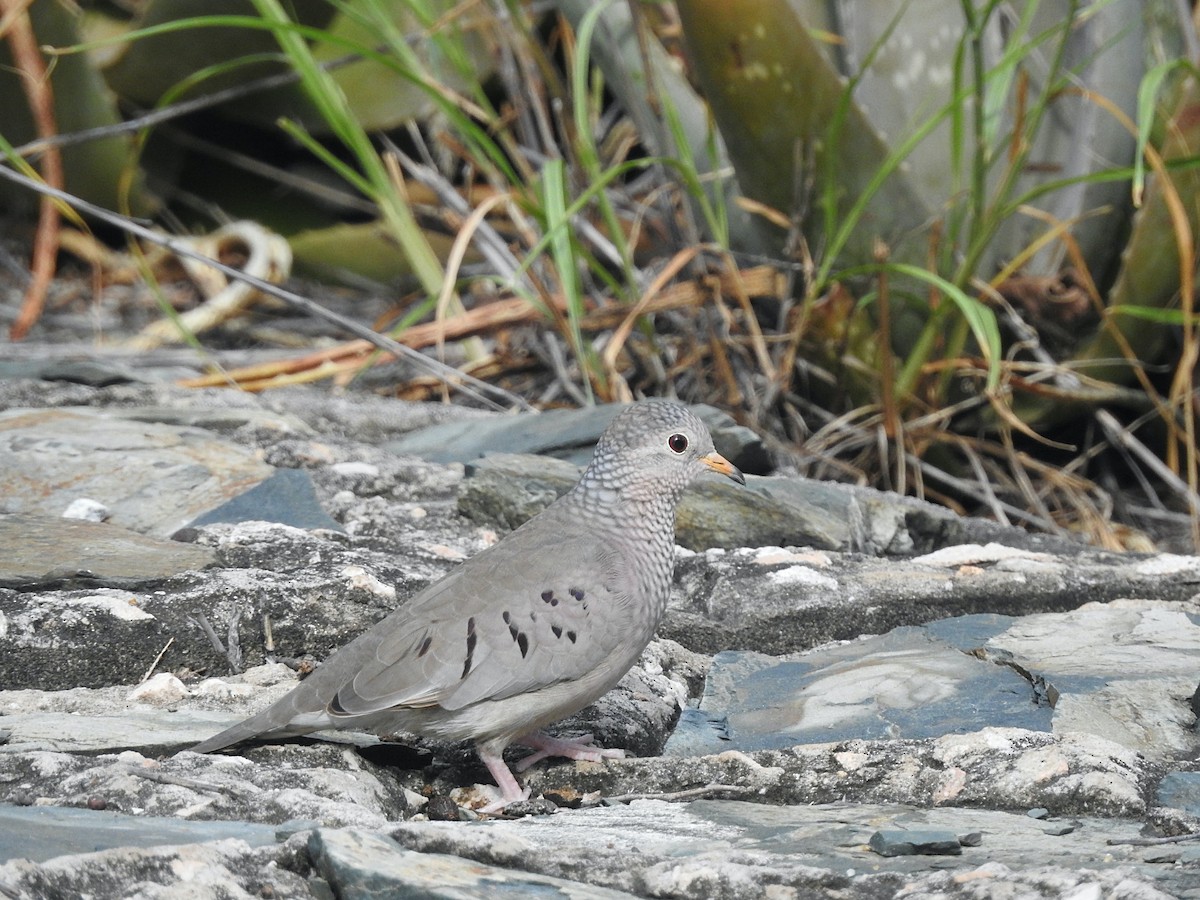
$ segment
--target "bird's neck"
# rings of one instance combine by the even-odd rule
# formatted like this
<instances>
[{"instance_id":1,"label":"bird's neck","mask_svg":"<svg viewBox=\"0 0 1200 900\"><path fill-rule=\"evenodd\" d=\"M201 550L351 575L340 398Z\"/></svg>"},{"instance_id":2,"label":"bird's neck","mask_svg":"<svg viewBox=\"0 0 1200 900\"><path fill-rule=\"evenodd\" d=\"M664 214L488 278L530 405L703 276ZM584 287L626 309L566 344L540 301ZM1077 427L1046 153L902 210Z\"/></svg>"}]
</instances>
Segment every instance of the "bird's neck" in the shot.
<instances>
[{"instance_id":1,"label":"bird's neck","mask_svg":"<svg viewBox=\"0 0 1200 900\"><path fill-rule=\"evenodd\" d=\"M636 526L641 530L665 530L673 536L675 519L675 509L682 491L665 482L652 480L626 481L617 487L606 478L586 475L575 489L576 501L601 514L604 521L612 522L619 530Z\"/></svg>"}]
</instances>

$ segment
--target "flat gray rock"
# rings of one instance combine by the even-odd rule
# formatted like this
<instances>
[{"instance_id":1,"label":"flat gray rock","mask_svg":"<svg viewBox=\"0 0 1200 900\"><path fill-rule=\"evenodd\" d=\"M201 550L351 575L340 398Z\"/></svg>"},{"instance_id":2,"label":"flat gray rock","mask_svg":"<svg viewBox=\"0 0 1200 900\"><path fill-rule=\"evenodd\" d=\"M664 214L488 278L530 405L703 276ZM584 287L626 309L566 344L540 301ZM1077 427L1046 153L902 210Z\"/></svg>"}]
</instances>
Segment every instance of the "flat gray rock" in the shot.
<instances>
[{"instance_id":1,"label":"flat gray rock","mask_svg":"<svg viewBox=\"0 0 1200 900\"><path fill-rule=\"evenodd\" d=\"M299 469L277 469L263 481L217 507L201 514L190 522L191 528L209 524L260 521L279 523L298 528L344 531L343 526L326 513L318 499L309 473Z\"/></svg>"},{"instance_id":2,"label":"flat gray rock","mask_svg":"<svg viewBox=\"0 0 1200 900\"><path fill-rule=\"evenodd\" d=\"M279 830L274 826L235 821L191 821L155 816L134 816L116 812L66 807L34 806L0 806L0 864L13 859L42 861L69 854L88 853L112 848L133 846L144 847L198 843L237 837L252 846L266 846L276 844Z\"/></svg>"},{"instance_id":3,"label":"flat gray rock","mask_svg":"<svg viewBox=\"0 0 1200 900\"><path fill-rule=\"evenodd\" d=\"M665 751L674 755L696 755L731 750L757 750L856 738L920 738L978 731L993 725L1041 731L1090 733L1155 758L1189 757L1200 751L1200 736L1193 727L1195 717L1181 699L1200 678L1200 605L1193 601L1175 602L1118 600L1107 604L1092 603L1074 611L1013 617L989 615L955 617L831 647L776 658L748 651L716 654L698 707L685 712Z\"/></svg>"},{"instance_id":4,"label":"flat gray rock","mask_svg":"<svg viewBox=\"0 0 1200 900\"><path fill-rule=\"evenodd\" d=\"M469 462L494 454L534 454L550 456L581 467L587 465L599 436L625 405L613 403L578 409L553 409L534 414L497 416L475 421L451 421L412 432L386 443L387 449L402 455L416 455L435 462ZM768 455L761 439L750 429L740 426L727 414L710 406L699 404L689 407L710 427L716 449L745 473L766 473L771 467Z\"/></svg>"},{"instance_id":5,"label":"flat gray rock","mask_svg":"<svg viewBox=\"0 0 1200 900\"><path fill-rule=\"evenodd\" d=\"M997 543L1034 552L1077 553L1086 549L1076 542L1027 532L981 519L963 518L931 503L874 490L795 477L763 477L748 475L744 487L704 478L692 484L677 511L677 543L691 549L794 546L882 556L902 556L959 543ZM568 490L578 478L580 467L565 460L497 452L470 462L459 500L459 512L473 521L514 529Z\"/></svg>"},{"instance_id":6,"label":"flat gray rock","mask_svg":"<svg viewBox=\"0 0 1200 900\"><path fill-rule=\"evenodd\" d=\"M883 634L897 627L974 614L1022 615L1062 611L1128 597L1170 601L1188 600L1200 591L1200 557L1164 555L1151 557L1095 551L1053 554L990 543L949 546L934 554L896 560L823 552L801 547L761 547L725 551L714 549L681 558L676 567L676 584L660 634L696 650L710 653L744 648L777 655L870 634Z\"/></svg>"},{"instance_id":7,"label":"flat gray rock","mask_svg":"<svg viewBox=\"0 0 1200 900\"><path fill-rule=\"evenodd\" d=\"M183 572L204 570L215 562L215 554L210 548L150 537L110 523L98 523L30 514L0 514L0 546L5 550L0 556L0 587L19 587L87 584L97 586L131 589L140 585L152 584Z\"/></svg>"},{"instance_id":8,"label":"flat gray rock","mask_svg":"<svg viewBox=\"0 0 1200 900\"><path fill-rule=\"evenodd\" d=\"M563 897L567 900L614 900L633 896L627 893L562 879L532 874L526 871L483 864L465 865L461 858L444 854L415 852L403 849L386 837L359 829L317 829L309 837L309 850L317 866L341 900L365 900L382 897L419 897L431 900L474 900L480 896L522 898L533 896Z\"/></svg>"},{"instance_id":9,"label":"flat gray rock","mask_svg":"<svg viewBox=\"0 0 1200 900\"><path fill-rule=\"evenodd\" d=\"M641 895L691 898L769 896L834 896L856 898L902 895L1059 898L1078 888L1081 896L1108 896L1119 885L1131 896L1164 899L1200 882L1188 870L1146 861L1150 849L1125 843L1140 837L1136 819L1073 818L1074 830L1058 838L1045 835L1045 825L1018 813L966 808L921 810L886 804L831 804L775 807L730 800L703 800L674 804L639 799L626 806L562 812L552 817L480 823L470 826L432 822L409 822L389 830L401 845L430 853L450 853L493 865L519 866L557 877L587 877L596 884ZM963 846L957 856L906 855L882 861L868 846L879 825L920 834L932 830L948 836L981 834L979 846ZM955 885L972 884L977 893L961 894Z\"/></svg>"},{"instance_id":10,"label":"flat gray rock","mask_svg":"<svg viewBox=\"0 0 1200 900\"><path fill-rule=\"evenodd\" d=\"M34 900L44 898L143 898L157 900L216 900L273 897L295 900L329 900L328 886L318 884L288 868L295 863L296 853L281 845L253 846L239 837L206 842L147 847L125 846L94 852L62 855L40 863L17 858L0 866L0 896Z\"/></svg>"},{"instance_id":11,"label":"flat gray rock","mask_svg":"<svg viewBox=\"0 0 1200 900\"><path fill-rule=\"evenodd\" d=\"M886 635L780 658L746 651L717 653L709 672L704 696L698 708L687 710L664 750L671 755L700 755L731 750L757 750L848 739L921 738L977 731L987 726L1004 725L1040 731L1051 730L1052 709L1037 704L1031 684L1015 670L986 662L920 628L899 628Z\"/></svg>"},{"instance_id":12,"label":"flat gray rock","mask_svg":"<svg viewBox=\"0 0 1200 900\"><path fill-rule=\"evenodd\" d=\"M0 456L6 463L0 470L0 490L4 512L58 516L77 498L90 498L109 508L112 523L144 534L167 538L200 514L257 485L274 470L247 451L204 430L140 422L97 410L76 409L0 411Z\"/></svg>"}]
</instances>

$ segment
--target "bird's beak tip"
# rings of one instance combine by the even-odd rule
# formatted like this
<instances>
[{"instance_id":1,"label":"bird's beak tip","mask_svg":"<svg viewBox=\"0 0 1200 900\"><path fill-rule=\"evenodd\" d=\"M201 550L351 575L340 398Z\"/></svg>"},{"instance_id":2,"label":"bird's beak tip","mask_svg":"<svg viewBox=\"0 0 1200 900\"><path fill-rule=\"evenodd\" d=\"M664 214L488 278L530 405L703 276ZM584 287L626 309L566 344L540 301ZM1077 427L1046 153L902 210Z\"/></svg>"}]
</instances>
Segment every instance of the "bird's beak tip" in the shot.
<instances>
[{"instance_id":1,"label":"bird's beak tip","mask_svg":"<svg viewBox=\"0 0 1200 900\"><path fill-rule=\"evenodd\" d=\"M745 486L745 479L743 474L739 469L718 453L714 451L701 458L703 463L715 472L723 475L740 484Z\"/></svg>"}]
</instances>

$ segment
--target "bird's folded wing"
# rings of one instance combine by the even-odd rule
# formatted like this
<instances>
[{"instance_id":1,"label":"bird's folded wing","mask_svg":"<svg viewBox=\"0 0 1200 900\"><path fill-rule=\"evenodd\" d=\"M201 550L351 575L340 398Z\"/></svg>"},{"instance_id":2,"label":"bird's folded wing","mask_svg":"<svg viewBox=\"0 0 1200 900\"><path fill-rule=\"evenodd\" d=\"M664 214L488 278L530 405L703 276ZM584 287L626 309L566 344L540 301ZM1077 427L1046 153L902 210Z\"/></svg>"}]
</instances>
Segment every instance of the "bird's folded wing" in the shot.
<instances>
[{"instance_id":1,"label":"bird's folded wing","mask_svg":"<svg viewBox=\"0 0 1200 900\"><path fill-rule=\"evenodd\" d=\"M629 579L616 557L595 536L567 526L548 547L544 535L513 532L501 546L466 561L454 574L372 629L380 634L368 659L359 658L356 673L340 687L328 708L336 715L364 715L392 708L434 706L456 710L485 699L501 699L582 678L602 665L627 638L631 611Z\"/></svg>"}]
</instances>

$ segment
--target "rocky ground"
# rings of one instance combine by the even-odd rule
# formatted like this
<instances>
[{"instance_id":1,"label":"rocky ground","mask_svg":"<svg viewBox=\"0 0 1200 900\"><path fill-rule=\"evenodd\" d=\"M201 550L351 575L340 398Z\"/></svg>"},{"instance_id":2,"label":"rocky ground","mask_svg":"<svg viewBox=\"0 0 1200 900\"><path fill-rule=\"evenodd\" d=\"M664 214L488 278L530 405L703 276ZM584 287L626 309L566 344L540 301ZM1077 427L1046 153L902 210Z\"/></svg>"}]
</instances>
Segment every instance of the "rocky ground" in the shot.
<instances>
[{"instance_id":1,"label":"rocky ground","mask_svg":"<svg viewBox=\"0 0 1200 900\"><path fill-rule=\"evenodd\" d=\"M1105 553L875 492L770 475L767 455L751 434L708 410L720 450L752 474L746 488L710 481L696 487L681 510L676 578L661 636L614 692L560 727L627 750L628 760L537 766L523 774L534 799L495 817L479 813L496 792L469 748L342 734L201 757L184 749L290 689L301 673L409 596L537 511L569 484L611 411L514 417L301 388L255 395L174 389L168 382L190 365L186 353L161 365L62 355L0 364L0 897L197 898L530 895L539 891L573 897L1200 897L1200 557Z\"/></svg>"}]
</instances>

